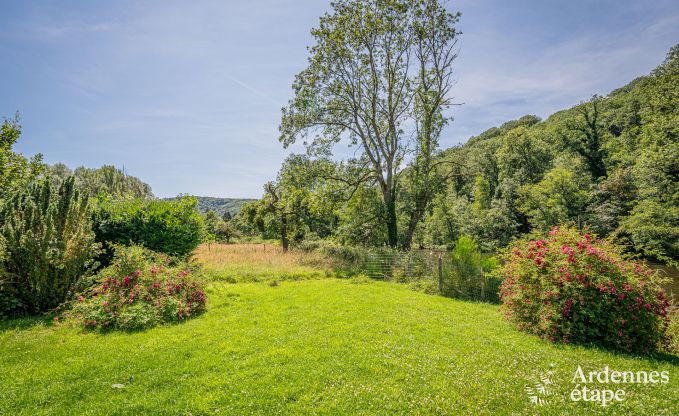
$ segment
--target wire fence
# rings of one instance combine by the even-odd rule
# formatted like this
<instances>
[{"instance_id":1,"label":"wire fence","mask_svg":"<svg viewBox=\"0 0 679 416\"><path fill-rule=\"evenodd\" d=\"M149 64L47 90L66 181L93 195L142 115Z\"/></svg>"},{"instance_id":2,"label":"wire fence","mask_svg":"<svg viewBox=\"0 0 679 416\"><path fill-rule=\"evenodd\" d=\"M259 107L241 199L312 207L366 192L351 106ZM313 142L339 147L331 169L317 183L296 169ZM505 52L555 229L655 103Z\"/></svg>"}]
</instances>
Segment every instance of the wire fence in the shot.
<instances>
[{"instance_id":1,"label":"wire fence","mask_svg":"<svg viewBox=\"0 0 679 416\"><path fill-rule=\"evenodd\" d=\"M430 290L445 296L489 302L498 303L501 280L488 275L481 266L471 267L454 262L449 252L432 250L415 250L407 252L403 252L388 250L380 250L367 253L362 269L370 278L409 283L413 283L429 286Z\"/></svg>"}]
</instances>

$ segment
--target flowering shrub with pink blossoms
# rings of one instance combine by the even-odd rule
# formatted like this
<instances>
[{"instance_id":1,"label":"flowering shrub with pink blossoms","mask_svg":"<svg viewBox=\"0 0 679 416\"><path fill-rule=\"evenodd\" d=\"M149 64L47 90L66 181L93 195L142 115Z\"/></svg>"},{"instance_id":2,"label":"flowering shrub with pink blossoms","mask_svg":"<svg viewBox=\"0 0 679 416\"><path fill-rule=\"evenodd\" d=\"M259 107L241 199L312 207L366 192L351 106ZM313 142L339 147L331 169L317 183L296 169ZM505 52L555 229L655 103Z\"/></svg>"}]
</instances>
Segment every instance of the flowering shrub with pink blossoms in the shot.
<instances>
[{"instance_id":1,"label":"flowering shrub with pink blossoms","mask_svg":"<svg viewBox=\"0 0 679 416\"><path fill-rule=\"evenodd\" d=\"M521 330L536 334L553 342L576 343L594 343L605 347L629 351L647 351L656 349L663 335L669 304L664 291L659 285L659 277L646 266L625 259L617 247L588 234L582 235L574 228L555 228L543 240L522 239L504 253L504 264L498 271L503 279L500 294L504 313Z\"/></svg>"},{"instance_id":2,"label":"flowering shrub with pink blossoms","mask_svg":"<svg viewBox=\"0 0 679 416\"><path fill-rule=\"evenodd\" d=\"M117 249L112 265L101 271L96 278L97 283L75 299L67 315L75 318L87 328L94 329L111 329L134 330L148 328L162 323L183 321L204 311L206 299L202 284L195 276L195 270L185 262L173 263L173 258L151 252L139 246L121 247Z\"/></svg>"}]
</instances>

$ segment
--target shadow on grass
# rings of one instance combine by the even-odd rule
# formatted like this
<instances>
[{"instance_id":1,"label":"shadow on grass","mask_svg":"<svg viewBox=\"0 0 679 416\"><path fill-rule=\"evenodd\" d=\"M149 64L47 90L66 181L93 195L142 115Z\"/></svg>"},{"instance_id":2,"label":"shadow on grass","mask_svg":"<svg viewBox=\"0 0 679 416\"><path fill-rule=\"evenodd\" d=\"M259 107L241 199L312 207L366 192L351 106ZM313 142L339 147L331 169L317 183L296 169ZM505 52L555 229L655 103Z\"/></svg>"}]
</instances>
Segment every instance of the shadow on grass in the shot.
<instances>
[{"instance_id":1,"label":"shadow on grass","mask_svg":"<svg viewBox=\"0 0 679 416\"><path fill-rule=\"evenodd\" d=\"M36 327L49 327L53 326L53 315L40 315L38 316L31 316L12 318L7 318L0 320L0 332L23 330L27 330Z\"/></svg>"},{"instance_id":2,"label":"shadow on grass","mask_svg":"<svg viewBox=\"0 0 679 416\"><path fill-rule=\"evenodd\" d=\"M587 343L571 343L567 344L560 342L556 342L552 343L547 340L541 339L535 335L520 331L524 335L534 337L540 340L546 344L561 349L566 349L570 347L576 347L603 352L626 359L632 359L653 360L665 363L669 363L675 365L679 365L679 356L666 352L660 349L653 350L646 353L638 351L629 352L600 345L591 342Z\"/></svg>"}]
</instances>

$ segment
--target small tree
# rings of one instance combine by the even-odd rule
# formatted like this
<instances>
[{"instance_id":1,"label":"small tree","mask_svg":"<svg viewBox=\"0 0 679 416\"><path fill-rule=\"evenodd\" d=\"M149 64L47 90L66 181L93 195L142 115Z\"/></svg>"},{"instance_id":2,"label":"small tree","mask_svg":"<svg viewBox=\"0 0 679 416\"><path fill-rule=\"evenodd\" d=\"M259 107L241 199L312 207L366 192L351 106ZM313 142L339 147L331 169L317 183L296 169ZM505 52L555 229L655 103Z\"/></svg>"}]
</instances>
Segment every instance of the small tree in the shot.
<instances>
[{"instance_id":1,"label":"small tree","mask_svg":"<svg viewBox=\"0 0 679 416\"><path fill-rule=\"evenodd\" d=\"M0 202L8 198L12 195L24 189L37 177L41 174L44 168L42 161L42 155L38 154L29 160L18 153L14 152L12 148L21 136L21 127L18 113L17 115L10 119L5 118L0 126Z\"/></svg>"},{"instance_id":2,"label":"small tree","mask_svg":"<svg viewBox=\"0 0 679 416\"><path fill-rule=\"evenodd\" d=\"M57 306L66 299L74 283L91 269L98 247L94 240L87 198L81 197L74 184L74 178L70 177L64 181L58 189L53 188L48 180L40 181L32 186L24 193L14 195L2 209L2 225L0 229L0 236L5 246L5 257L2 262L3 279L9 281L17 298L28 312L36 313L48 310Z\"/></svg>"}]
</instances>

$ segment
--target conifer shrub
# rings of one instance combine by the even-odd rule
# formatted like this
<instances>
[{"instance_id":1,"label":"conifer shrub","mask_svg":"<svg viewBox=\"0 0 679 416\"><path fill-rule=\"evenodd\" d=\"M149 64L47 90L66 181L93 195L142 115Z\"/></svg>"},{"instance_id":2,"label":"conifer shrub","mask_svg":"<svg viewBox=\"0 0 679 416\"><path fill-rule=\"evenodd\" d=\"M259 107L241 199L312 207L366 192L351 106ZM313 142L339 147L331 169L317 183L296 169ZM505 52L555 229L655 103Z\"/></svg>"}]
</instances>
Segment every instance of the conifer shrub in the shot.
<instances>
[{"instance_id":1,"label":"conifer shrub","mask_svg":"<svg viewBox=\"0 0 679 416\"><path fill-rule=\"evenodd\" d=\"M19 311L30 313L39 313L56 307L68 298L78 280L91 271L98 249L91 226L90 212L87 197L82 197L74 185L74 180L71 176L55 189L47 179L34 184L24 192L13 195L4 205L1 212L0 238L4 247L1 263L2 274L0 278L3 304L15 314Z\"/></svg>"},{"instance_id":2,"label":"conifer shrub","mask_svg":"<svg viewBox=\"0 0 679 416\"><path fill-rule=\"evenodd\" d=\"M663 337L669 304L664 291L659 284L659 277L645 265L626 260L618 247L587 234L582 235L574 228L555 228L545 238L536 240L525 237L504 253L504 265L498 270L504 279L501 288L502 311L521 330L536 334L553 342L576 343L593 343L604 347L630 351L648 351L656 348Z\"/></svg>"},{"instance_id":3,"label":"conifer shrub","mask_svg":"<svg viewBox=\"0 0 679 416\"><path fill-rule=\"evenodd\" d=\"M198 278L197 269L185 261L152 251L138 245L116 246L112 263L97 274L94 285L77 297L72 303L72 308L65 313L66 318L73 318L85 328L104 330L110 329L137 330L153 327L159 324L183 321L199 314L205 310L206 299L203 284Z\"/></svg>"}]
</instances>

